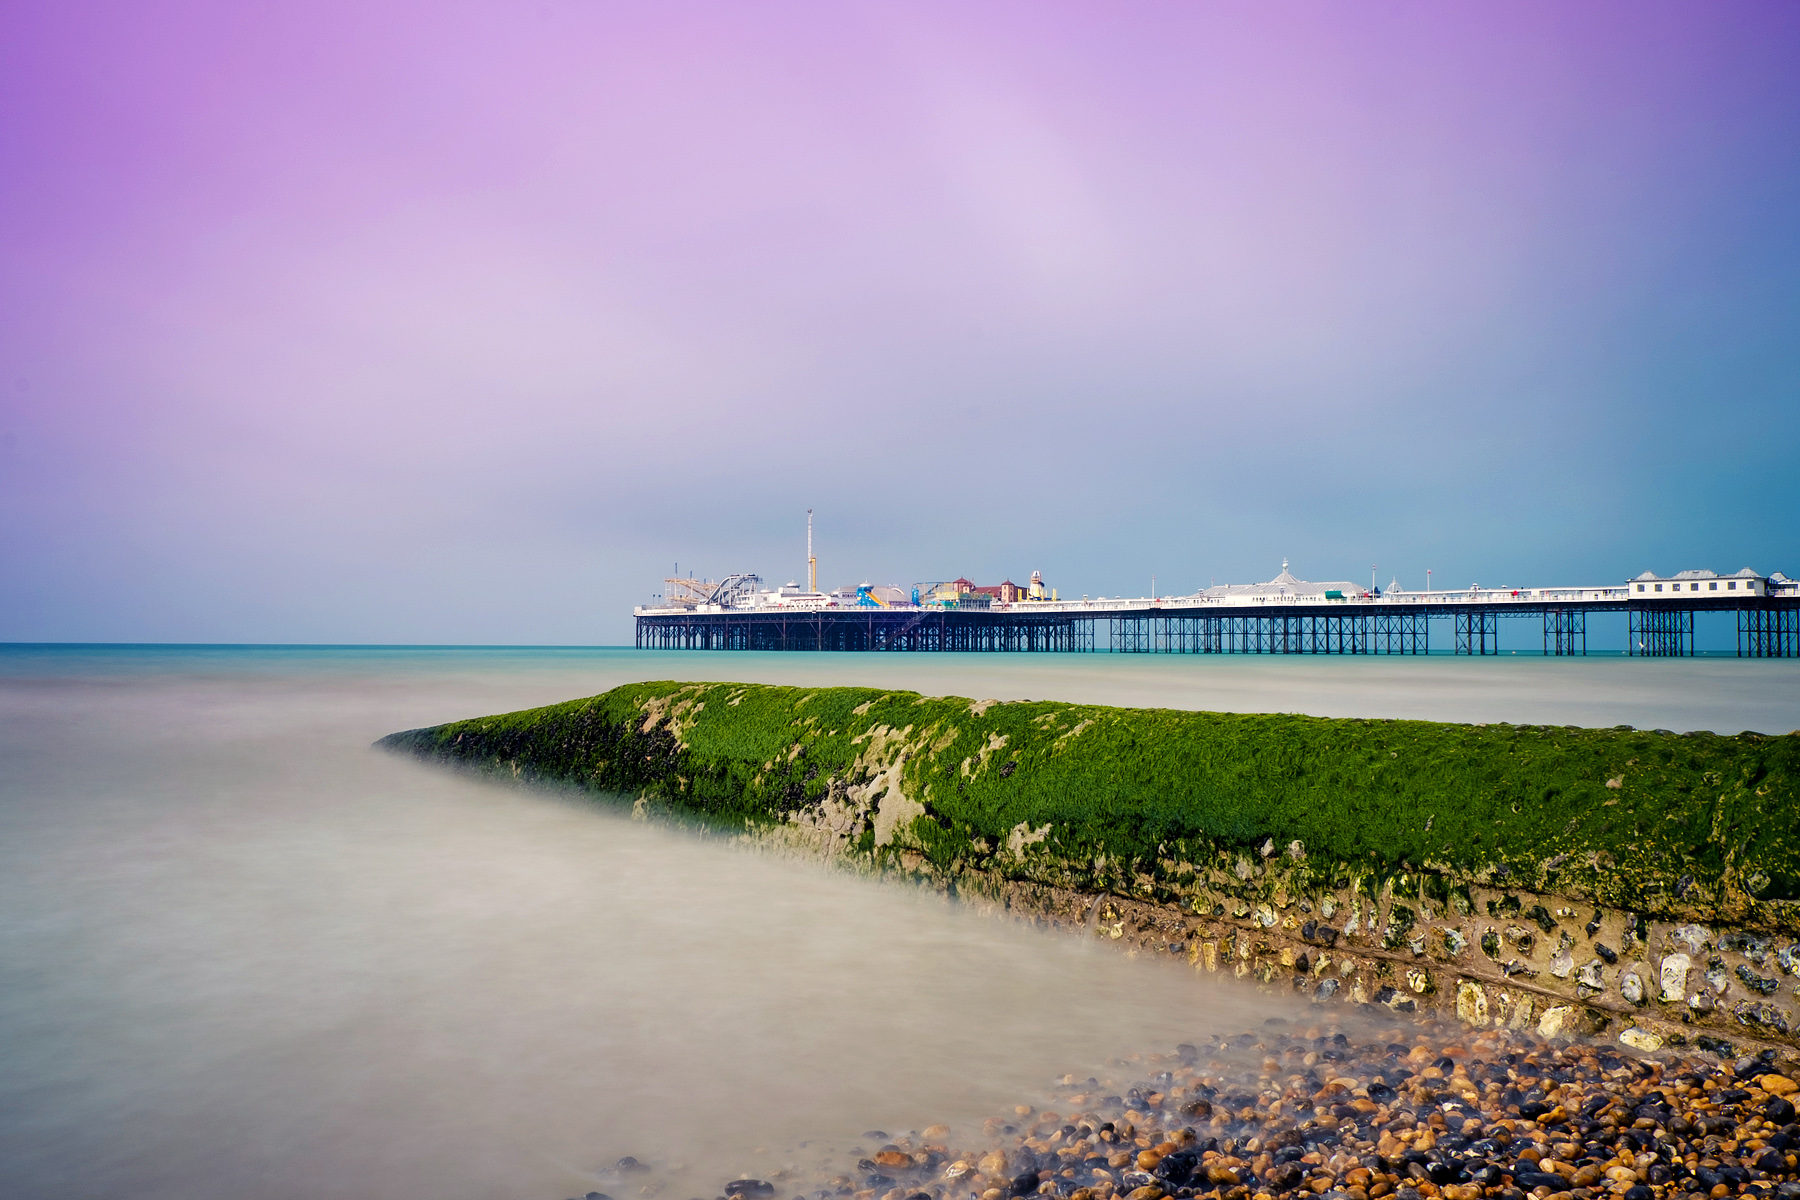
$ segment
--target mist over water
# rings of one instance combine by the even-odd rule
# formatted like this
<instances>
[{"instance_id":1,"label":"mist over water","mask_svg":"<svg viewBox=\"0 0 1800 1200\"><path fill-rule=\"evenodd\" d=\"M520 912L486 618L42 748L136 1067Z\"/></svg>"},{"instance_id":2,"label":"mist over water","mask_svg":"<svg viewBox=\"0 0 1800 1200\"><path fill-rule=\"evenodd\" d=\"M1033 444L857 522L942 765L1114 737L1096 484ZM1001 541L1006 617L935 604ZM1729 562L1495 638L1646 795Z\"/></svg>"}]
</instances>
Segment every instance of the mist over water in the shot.
<instances>
[{"instance_id":1,"label":"mist over water","mask_svg":"<svg viewBox=\"0 0 1800 1200\"><path fill-rule=\"evenodd\" d=\"M1040 1093L1060 1073L1103 1074L1106 1059L1261 1022L1273 1002L1235 986L958 910L931 896L629 818L623 810L566 795L478 781L370 749L372 740L399 729L592 694L626 680L673 677L898 686L929 692L1247 710L1781 732L1800 724L1800 671L1794 663L1205 660L1080 657L683 655L609 651L0 648L0 1187L6 1196L556 1196L637 1191L598 1172L627 1153L656 1165L672 1199L713 1195L723 1180L859 1145L863 1130L971 1124Z\"/></svg>"}]
</instances>

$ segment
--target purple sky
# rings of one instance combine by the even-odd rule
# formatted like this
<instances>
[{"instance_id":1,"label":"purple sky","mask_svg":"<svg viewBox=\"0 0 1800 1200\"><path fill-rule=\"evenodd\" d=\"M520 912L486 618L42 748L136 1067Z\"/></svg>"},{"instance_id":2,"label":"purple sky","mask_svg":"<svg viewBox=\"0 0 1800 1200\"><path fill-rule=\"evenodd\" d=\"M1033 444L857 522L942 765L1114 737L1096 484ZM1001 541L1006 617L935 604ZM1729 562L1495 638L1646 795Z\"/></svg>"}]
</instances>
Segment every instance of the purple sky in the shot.
<instances>
[{"instance_id":1,"label":"purple sky","mask_svg":"<svg viewBox=\"0 0 1800 1200\"><path fill-rule=\"evenodd\" d=\"M54 3L0 9L0 640L619 642L668 569L800 575L805 507L817 509L821 583L1045 575L1066 594L1136 594L1271 577L1287 555L1300 575L1453 585L1613 581L1646 568L1800 569L1795 466L1800 422L1800 8L1792 4L692 4Z\"/></svg>"}]
</instances>

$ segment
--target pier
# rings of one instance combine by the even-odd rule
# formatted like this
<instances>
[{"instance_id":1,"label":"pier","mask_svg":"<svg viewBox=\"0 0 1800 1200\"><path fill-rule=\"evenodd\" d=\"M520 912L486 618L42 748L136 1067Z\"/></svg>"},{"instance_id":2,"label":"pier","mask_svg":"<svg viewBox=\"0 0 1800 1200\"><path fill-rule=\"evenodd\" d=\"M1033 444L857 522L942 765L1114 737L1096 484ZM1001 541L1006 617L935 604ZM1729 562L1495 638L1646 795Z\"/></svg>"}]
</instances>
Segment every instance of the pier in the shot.
<instances>
[{"instance_id":1,"label":"pier","mask_svg":"<svg viewBox=\"0 0 1800 1200\"><path fill-rule=\"evenodd\" d=\"M1546 657L1587 655L1589 615L1626 614L1626 655L1673 658L1694 654L1697 614L1734 613L1738 657L1800 658L1800 585L1778 574L1765 577L1746 571L1730 577L1692 570L1670 578L1647 574L1616 586L1411 592L1306 583L1287 574L1268 584L1213 588L1195 595L1107 600L1030 600L982 605L735 608L721 603L636 609L636 644L639 648L818 651L1098 652L1132 653L1422 655L1431 652L1433 622L1457 655L1498 655L1500 622L1530 622Z\"/></svg>"}]
</instances>

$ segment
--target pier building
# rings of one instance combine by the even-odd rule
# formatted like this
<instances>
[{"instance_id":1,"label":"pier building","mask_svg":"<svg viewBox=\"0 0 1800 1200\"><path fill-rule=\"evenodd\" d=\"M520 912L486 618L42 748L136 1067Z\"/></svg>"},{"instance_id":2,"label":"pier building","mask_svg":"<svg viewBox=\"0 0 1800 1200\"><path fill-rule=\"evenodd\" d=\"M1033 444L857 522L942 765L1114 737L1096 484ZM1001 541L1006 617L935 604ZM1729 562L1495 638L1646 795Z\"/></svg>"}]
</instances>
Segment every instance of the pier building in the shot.
<instances>
[{"instance_id":1,"label":"pier building","mask_svg":"<svg viewBox=\"0 0 1800 1200\"><path fill-rule=\"evenodd\" d=\"M1779 572L1769 578L1762 577L1750 568L1745 568L1730 576L1720 576L1709 570L1686 570L1669 577L1658 576L1648 570L1633 579L1631 585L1634 596L1673 595L1679 593L1700 593L1737 592L1751 594L1767 594L1771 579L1783 579Z\"/></svg>"}]
</instances>

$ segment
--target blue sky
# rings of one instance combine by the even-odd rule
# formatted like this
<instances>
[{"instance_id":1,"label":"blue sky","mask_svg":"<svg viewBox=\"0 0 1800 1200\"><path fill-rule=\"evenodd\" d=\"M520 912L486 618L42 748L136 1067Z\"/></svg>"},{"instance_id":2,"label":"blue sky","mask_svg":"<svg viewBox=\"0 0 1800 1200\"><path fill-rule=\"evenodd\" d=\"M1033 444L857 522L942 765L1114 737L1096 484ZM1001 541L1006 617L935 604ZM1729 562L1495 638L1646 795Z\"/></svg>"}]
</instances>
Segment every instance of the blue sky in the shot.
<instances>
[{"instance_id":1,"label":"blue sky","mask_svg":"<svg viewBox=\"0 0 1800 1200\"><path fill-rule=\"evenodd\" d=\"M1799 570L1793 457L1800 440L1800 11L1786 4L1395 5L1375 11L1310 4L1024 5L448 5L434 21L380 0L350 5L11 6L0 20L0 253L0 640L623 643L630 612L670 569L801 576L805 508L815 508L822 584L1044 575L1066 595L1170 592L1271 577L1285 556L1300 576L1484 585L1613 582L1644 569Z\"/></svg>"}]
</instances>

